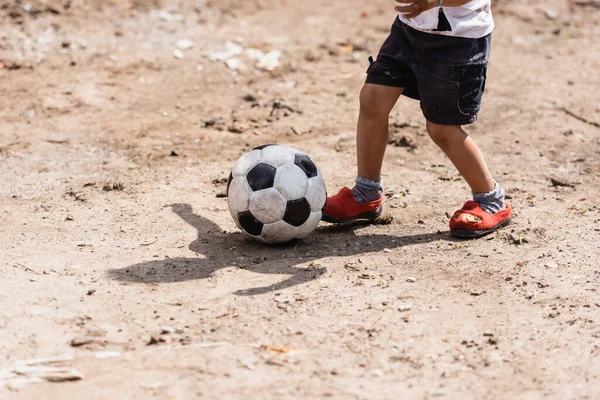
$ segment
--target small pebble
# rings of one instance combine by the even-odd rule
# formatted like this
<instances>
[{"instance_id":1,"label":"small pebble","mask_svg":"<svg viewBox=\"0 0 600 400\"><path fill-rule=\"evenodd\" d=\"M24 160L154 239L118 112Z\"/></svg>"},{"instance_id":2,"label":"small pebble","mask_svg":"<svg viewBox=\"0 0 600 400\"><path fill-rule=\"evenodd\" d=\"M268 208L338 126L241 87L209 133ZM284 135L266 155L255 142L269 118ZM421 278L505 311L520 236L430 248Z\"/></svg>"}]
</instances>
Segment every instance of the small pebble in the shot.
<instances>
[{"instance_id":1,"label":"small pebble","mask_svg":"<svg viewBox=\"0 0 600 400\"><path fill-rule=\"evenodd\" d=\"M184 54L181 50L177 49L173 52L173 57L177 59L182 59L184 58Z\"/></svg>"},{"instance_id":2,"label":"small pebble","mask_svg":"<svg viewBox=\"0 0 600 400\"><path fill-rule=\"evenodd\" d=\"M177 48L182 50L186 50L191 48L195 45L194 44L191 40L187 39L179 39L181 40L177 40L176 45Z\"/></svg>"},{"instance_id":3,"label":"small pebble","mask_svg":"<svg viewBox=\"0 0 600 400\"><path fill-rule=\"evenodd\" d=\"M417 280L413 277L407 277L406 282L411 283L415 283L416 281Z\"/></svg>"},{"instance_id":4,"label":"small pebble","mask_svg":"<svg viewBox=\"0 0 600 400\"><path fill-rule=\"evenodd\" d=\"M165 327L161 327L161 334L170 334L174 332L174 328L173 328L169 326L163 326Z\"/></svg>"}]
</instances>

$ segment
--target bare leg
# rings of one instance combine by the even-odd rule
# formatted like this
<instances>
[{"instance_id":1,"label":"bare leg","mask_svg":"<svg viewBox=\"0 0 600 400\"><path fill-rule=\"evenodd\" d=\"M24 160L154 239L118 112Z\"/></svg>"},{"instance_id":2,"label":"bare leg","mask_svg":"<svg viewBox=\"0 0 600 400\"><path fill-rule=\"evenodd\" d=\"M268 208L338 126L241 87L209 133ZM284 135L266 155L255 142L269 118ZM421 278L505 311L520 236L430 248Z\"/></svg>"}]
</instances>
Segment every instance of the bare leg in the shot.
<instances>
[{"instance_id":1,"label":"bare leg","mask_svg":"<svg viewBox=\"0 0 600 400\"><path fill-rule=\"evenodd\" d=\"M387 144L389 115L402 92L403 88L390 87L386 86L370 84L365 84L360 95L360 110L357 128L357 139L356 143L358 170L358 176L375 181L379 181L382 167L383 159Z\"/></svg>"},{"instance_id":2,"label":"bare leg","mask_svg":"<svg viewBox=\"0 0 600 400\"><path fill-rule=\"evenodd\" d=\"M460 126L450 126L440 125L427 121L427 131L432 139L448 157L464 178L474 193L486 193L494 190L494 182L483 156L479 148L475 143Z\"/></svg>"}]
</instances>

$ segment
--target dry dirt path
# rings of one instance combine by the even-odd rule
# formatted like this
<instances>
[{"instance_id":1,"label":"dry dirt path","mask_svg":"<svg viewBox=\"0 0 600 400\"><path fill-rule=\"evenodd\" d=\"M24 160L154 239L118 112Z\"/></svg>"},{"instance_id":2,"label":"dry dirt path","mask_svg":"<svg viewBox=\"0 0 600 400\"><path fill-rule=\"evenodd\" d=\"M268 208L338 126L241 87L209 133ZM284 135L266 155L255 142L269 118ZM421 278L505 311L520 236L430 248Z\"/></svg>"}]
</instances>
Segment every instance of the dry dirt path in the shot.
<instances>
[{"instance_id":1,"label":"dry dirt path","mask_svg":"<svg viewBox=\"0 0 600 400\"><path fill-rule=\"evenodd\" d=\"M600 397L600 200L600 98L598 1L501 1L497 6L493 50L480 122L468 130L484 150L494 175L506 188L516 212L512 226L478 241L455 241L448 235L447 216L466 200L469 191L457 172L427 138L418 105L404 98L393 112L390 144L385 166L387 208L392 224L336 228L324 224L306 240L288 247L267 247L244 240L228 215L223 182L236 159L253 146L273 141L294 146L314 156L331 190L351 183L354 173L353 132L367 56L375 54L394 17L388 2L261 1L240 6L231 1L183 2L168 6L148 1L107 3L92 0L57 6L40 0L22 8L9 1L0 2L4 23L0 30L0 121L0 245L2 276L0 287L0 368L15 367L21 360L70 354L74 359L56 364L76 369L85 376L77 382L20 385L0 374L1 399L210 398L358 398L596 399ZM279 67L269 73L242 53L239 71L208 57L242 48L281 52Z\"/></svg>"}]
</instances>

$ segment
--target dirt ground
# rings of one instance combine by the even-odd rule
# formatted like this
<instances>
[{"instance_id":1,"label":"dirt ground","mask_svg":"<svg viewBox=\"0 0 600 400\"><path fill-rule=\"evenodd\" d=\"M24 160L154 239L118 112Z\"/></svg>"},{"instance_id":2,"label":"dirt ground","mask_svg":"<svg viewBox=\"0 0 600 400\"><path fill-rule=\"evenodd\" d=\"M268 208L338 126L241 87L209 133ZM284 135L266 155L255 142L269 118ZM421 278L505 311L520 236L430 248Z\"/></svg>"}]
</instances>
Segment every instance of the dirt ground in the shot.
<instances>
[{"instance_id":1,"label":"dirt ground","mask_svg":"<svg viewBox=\"0 0 600 400\"><path fill-rule=\"evenodd\" d=\"M235 399L329 398L333 399L462 398L493 399L600 399L600 23L598 0L494 1L496 26L481 121L467 129L483 149L495 178L505 187L515 211L513 223L501 232L476 241L456 241L448 233L448 216L469 197L468 186L426 135L418 103L403 98L394 110L384 171L387 212L394 220L386 225L335 227L323 224L305 240L285 247L268 247L243 239L227 210L224 179L237 158L256 145L277 142L308 152L319 165L331 192L351 183L355 173L354 132L360 90L369 55L375 55L395 17L390 1L135 1L0 1L0 161L0 243L2 278L0 285L0 398L5 399ZM39 367L63 367L80 380L63 382L50 370L40 384L31 382L44 374ZM64 361L23 363L27 360L58 356ZM267 54L280 65L251 58Z\"/></svg>"}]
</instances>

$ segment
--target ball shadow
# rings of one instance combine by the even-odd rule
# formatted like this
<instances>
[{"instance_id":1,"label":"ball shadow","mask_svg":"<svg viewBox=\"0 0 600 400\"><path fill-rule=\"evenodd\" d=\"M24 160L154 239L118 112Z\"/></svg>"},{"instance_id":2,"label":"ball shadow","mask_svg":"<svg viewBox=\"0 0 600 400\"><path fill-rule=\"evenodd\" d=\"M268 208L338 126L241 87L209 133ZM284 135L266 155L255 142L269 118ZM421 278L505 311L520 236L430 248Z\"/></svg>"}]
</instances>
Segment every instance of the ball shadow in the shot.
<instances>
[{"instance_id":1,"label":"ball shadow","mask_svg":"<svg viewBox=\"0 0 600 400\"><path fill-rule=\"evenodd\" d=\"M262 274L290 275L277 284L236 291L236 295L256 295L280 290L302 284L316 279L326 271L324 267L299 268L298 264L303 264L326 257L337 256L347 256L381 251L386 248L390 249L444 239L451 240L448 233L432 233L404 236L380 235L357 235L355 231L367 225L359 223L348 225L333 225L320 227L306 239L285 245L273 246L266 246L245 238L241 233L227 234L217 225L208 219L193 213L192 207L187 204L174 204L169 206L178 215L197 230L198 238L189 244L189 249L204 257L190 258L182 257L153 260L109 271L108 275L117 281L143 283L170 283L209 278L214 272L223 268L234 266Z\"/></svg>"}]
</instances>

